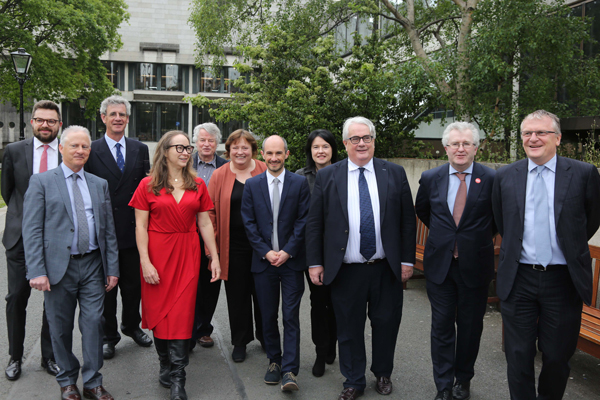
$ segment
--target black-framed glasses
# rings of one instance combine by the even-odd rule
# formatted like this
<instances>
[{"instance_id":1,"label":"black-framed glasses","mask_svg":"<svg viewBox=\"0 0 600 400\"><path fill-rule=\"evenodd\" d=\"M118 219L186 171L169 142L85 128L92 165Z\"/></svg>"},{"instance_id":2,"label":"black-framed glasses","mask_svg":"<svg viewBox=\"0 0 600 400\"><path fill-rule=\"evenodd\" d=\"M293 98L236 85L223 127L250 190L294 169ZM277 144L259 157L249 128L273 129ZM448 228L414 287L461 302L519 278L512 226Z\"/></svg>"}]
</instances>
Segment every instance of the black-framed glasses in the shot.
<instances>
[{"instance_id":1,"label":"black-framed glasses","mask_svg":"<svg viewBox=\"0 0 600 400\"><path fill-rule=\"evenodd\" d=\"M536 136L537 137L545 137L550 134L557 133L553 131L525 131L521 133L522 137L525 137L530 138L534 133Z\"/></svg>"},{"instance_id":2,"label":"black-framed glasses","mask_svg":"<svg viewBox=\"0 0 600 400\"><path fill-rule=\"evenodd\" d=\"M361 139L365 144L371 143L373 139L373 136L369 135L365 135L367 136L358 137L360 136L355 136L348 138L348 139L351 143L355 145L360 143Z\"/></svg>"},{"instance_id":3,"label":"black-framed glasses","mask_svg":"<svg viewBox=\"0 0 600 400\"><path fill-rule=\"evenodd\" d=\"M47 125L47 126L51 127L55 126L58 121L59 123L59 120L55 119L50 119L36 118L32 118L33 121L40 126L44 124L44 121Z\"/></svg>"},{"instance_id":4,"label":"black-framed glasses","mask_svg":"<svg viewBox=\"0 0 600 400\"><path fill-rule=\"evenodd\" d=\"M194 147L190 145L186 146L182 145L170 145L166 147L168 149L172 147L176 147L175 148L178 153L183 153L185 149L185 151L189 154L192 154Z\"/></svg>"}]
</instances>

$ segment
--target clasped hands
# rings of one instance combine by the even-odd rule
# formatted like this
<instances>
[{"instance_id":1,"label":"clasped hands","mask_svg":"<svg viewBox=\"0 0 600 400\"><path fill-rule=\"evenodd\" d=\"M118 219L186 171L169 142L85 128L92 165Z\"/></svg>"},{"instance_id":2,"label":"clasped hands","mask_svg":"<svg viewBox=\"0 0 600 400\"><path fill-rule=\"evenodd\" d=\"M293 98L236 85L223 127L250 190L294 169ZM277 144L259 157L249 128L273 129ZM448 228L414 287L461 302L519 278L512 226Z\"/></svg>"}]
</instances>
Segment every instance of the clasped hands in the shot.
<instances>
[{"instance_id":1,"label":"clasped hands","mask_svg":"<svg viewBox=\"0 0 600 400\"><path fill-rule=\"evenodd\" d=\"M282 250L275 252L274 250L270 250L265 256L265 257L273 266L278 267L282 265L286 262L287 262L290 257L290 255L286 252Z\"/></svg>"}]
</instances>

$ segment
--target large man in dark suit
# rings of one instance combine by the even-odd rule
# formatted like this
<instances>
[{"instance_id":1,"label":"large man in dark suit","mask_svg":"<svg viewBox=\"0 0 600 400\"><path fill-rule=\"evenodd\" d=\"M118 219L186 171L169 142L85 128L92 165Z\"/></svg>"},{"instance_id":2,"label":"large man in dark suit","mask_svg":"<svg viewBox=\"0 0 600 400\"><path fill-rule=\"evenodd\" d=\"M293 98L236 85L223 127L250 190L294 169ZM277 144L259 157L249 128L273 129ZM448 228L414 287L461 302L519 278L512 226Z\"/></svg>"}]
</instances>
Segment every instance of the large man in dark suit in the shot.
<instances>
[{"instance_id":1,"label":"large man in dark suit","mask_svg":"<svg viewBox=\"0 0 600 400\"><path fill-rule=\"evenodd\" d=\"M267 171L246 181L241 211L248 238L253 248L252 268L258 301L262 316L265 347L269 361L269 365L264 381L268 384L278 384L281 380L281 391L299 390L296 378L299 371L300 353L300 324L299 313L300 303L304 290L304 273L306 269L305 246L304 236L310 195L307 179L284 169L284 164L289 155L286 141L278 136L270 136L263 141L263 149L261 153L267 165ZM284 335L282 356L278 319L280 292L281 292Z\"/></svg>"},{"instance_id":2,"label":"large man in dark suit","mask_svg":"<svg viewBox=\"0 0 600 400\"><path fill-rule=\"evenodd\" d=\"M208 267L209 261L205 253L204 243L200 234L199 237L201 248L201 262L196 305L194 327L192 334L191 348L195 347L196 343L203 347L212 347L215 343L211 337L214 328L211 323L218 301L221 285L221 279L211 283L212 274ZM197 151L192 154L193 167L199 177L203 179L207 187L214 171L229 161L216 154L216 149L221 140L221 133L217 125L210 123L204 123L195 127L193 133L193 141L196 145Z\"/></svg>"},{"instance_id":3,"label":"large man in dark suit","mask_svg":"<svg viewBox=\"0 0 600 400\"><path fill-rule=\"evenodd\" d=\"M479 145L479 133L474 125L464 122L455 122L447 126L441 139L450 162L422 173L415 206L417 215L430 230L424 254L424 267L427 291L432 311L431 336L431 348L434 379L437 389L436 400L465 400L470 398L470 382L474 375L474 366L478 353L487 301L488 288L494 273L494 252L493 237L495 233L491 198L495 171L473 161Z\"/></svg>"},{"instance_id":4,"label":"large man in dark suit","mask_svg":"<svg viewBox=\"0 0 600 400\"><path fill-rule=\"evenodd\" d=\"M101 320L105 293L110 291L117 283L119 274L117 244L109 194L109 187L106 181L82 170L90 152L91 139L87 129L79 126L71 126L63 132L59 148L64 161L57 168L31 177L24 201L23 236L28 279L31 287L44 292L46 307L54 352L60 371L56 378L61 388L61 398L67 400L81 400L81 395L76 384L81 366L72 351L73 328L77 304L80 310L78 321L81 333L84 364L81 370L84 383L84 396L89 399L108 400L114 399L102 386L102 375L99 371L103 365L102 352L102 325Z\"/></svg>"},{"instance_id":5,"label":"large man in dark suit","mask_svg":"<svg viewBox=\"0 0 600 400\"><path fill-rule=\"evenodd\" d=\"M416 221L411 192L404 169L396 164L374 158L375 129L371 121L361 116L347 119L343 128L343 138L349 158L318 171L314 187L306 230L307 260L312 282L316 285L331 284L331 293L338 329L340 371L346 378L339 400L352 400L361 395L366 387L366 358L364 333L367 311L371 321L373 354L371 370L376 378L376 391L381 394L390 394L392 390L391 376L396 342L402 314L403 295L402 282L412 277L416 245Z\"/></svg>"},{"instance_id":6,"label":"large man in dark suit","mask_svg":"<svg viewBox=\"0 0 600 400\"><path fill-rule=\"evenodd\" d=\"M8 207L2 245L6 248L8 293L6 297L6 319L7 323L10 359L5 373L8 380L17 380L21 373L26 321L26 309L31 290L26 277L25 257L22 236L23 200L31 176L57 167L61 159L58 149L57 135L62 125L59 106L50 101L40 101L33 106L31 122L34 138L9 144L4 151L2 166L2 179L1 190L2 196ZM43 313L41 339L42 365L49 374L56 375L59 371L54 359L45 309Z\"/></svg>"},{"instance_id":7,"label":"large man in dark suit","mask_svg":"<svg viewBox=\"0 0 600 400\"><path fill-rule=\"evenodd\" d=\"M89 159L85 166L85 170L108 181L119 248L120 284L122 303L121 332L130 337L140 346L149 347L153 341L140 328L141 317L139 312L141 298L140 279L140 263L135 236L135 220L134 209L128 205L141 180L146 176L150 168L148 147L143 143L125 137L125 131L131 111L130 103L124 98L119 96L110 96L101 103L100 110L101 117L106 126L106 132L104 137L93 142ZM111 359L115 353L115 347L121 338L116 317L118 288L106 294L103 318L104 337L103 354L105 359Z\"/></svg>"},{"instance_id":8,"label":"large man in dark suit","mask_svg":"<svg viewBox=\"0 0 600 400\"><path fill-rule=\"evenodd\" d=\"M600 225L600 208L597 203L600 193L600 175L593 165L557 156L556 152L561 140L560 121L555 115L543 110L539 110L525 117L521 125L521 135L527 158L498 170L493 187L493 212L498 229L503 238L499 260L497 287L502 306L509 387L512 399L562 399L570 372L569 361L576 348L581 321L582 303L590 304L592 289L592 270L588 242ZM534 362L536 351L536 340L543 362L536 394Z\"/></svg>"}]
</instances>

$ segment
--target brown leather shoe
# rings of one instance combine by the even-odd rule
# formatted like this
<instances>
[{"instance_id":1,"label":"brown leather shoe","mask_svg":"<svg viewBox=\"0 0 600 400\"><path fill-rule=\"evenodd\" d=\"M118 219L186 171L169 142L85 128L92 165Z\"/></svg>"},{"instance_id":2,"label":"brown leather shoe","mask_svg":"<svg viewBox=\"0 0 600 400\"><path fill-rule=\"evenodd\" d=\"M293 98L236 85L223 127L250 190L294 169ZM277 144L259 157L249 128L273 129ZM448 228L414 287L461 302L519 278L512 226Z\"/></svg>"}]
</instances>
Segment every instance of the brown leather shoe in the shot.
<instances>
[{"instance_id":1,"label":"brown leather shoe","mask_svg":"<svg viewBox=\"0 0 600 400\"><path fill-rule=\"evenodd\" d=\"M198 337L197 341L200 346L206 348L212 347L214 346L214 342L212 338L209 336L203 336L199 338Z\"/></svg>"},{"instance_id":2,"label":"brown leather shoe","mask_svg":"<svg viewBox=\"0 0 600 400\"><path fill-rule=\"evenodd\" d=\"M68 385L64 387L61 387L61 399L64 400L81 400L81 395L78 388L75 384L71 385Z\"/></svg>"},{"instance_id":3,"label":"brown leather shoe","mask_svg":"<svg viewBox=\"0 0 600 400\"><path fill-rule=\"evenodd\" d=\"M338 400L354 400L363 395L363 391L350 387L343 389L338 398Z\"/></svg>"},{"instance_id":4,"label":"brown leather shoe","mask_svg":"<svg viewBox=\"0 0 600 400\"><path fill-rule=\"evenodd\" d=\"M111 394L104 389L101 385L91 389L84 388L83 393L84 397L88 399L99 400L114 400L114 399Z\"/></svg>"},{"instance_id":5,"label":"brown leather shoe","mask_svg":"<svg viewBox=\"0 0 600 400\"><path fill-rule=\"evenodd\" d=\"M375 388L377 392L378 393L382 395L389 395L392 391L392 383L389 377L378 377L376 381L376 388Z\"/></svg>"}]
</instances>

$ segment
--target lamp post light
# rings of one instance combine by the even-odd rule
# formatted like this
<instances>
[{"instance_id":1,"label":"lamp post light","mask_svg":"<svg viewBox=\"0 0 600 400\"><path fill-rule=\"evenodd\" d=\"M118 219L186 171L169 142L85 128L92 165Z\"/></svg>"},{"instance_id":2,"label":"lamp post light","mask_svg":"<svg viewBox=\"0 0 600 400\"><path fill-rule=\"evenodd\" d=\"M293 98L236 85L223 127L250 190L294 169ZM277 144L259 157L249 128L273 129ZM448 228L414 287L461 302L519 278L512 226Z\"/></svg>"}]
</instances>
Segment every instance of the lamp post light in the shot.
<instances>
[{"instance_id":1,"label":"lamp post light","mask_svg":"<svg viewBox=\"0 0 600 400\"><path fill-rule=\"evenodd\" d=\"M28 73L32 60L32 56L26 52L24 48L19 48L18 51L10 52L15 72L15 76L20 86L20 135L19 140L21 141L25 139L25 135L24 130L25 127L24 122L24 111L23 90L23 86L28 77L27 73Z\"/></svg>"},{"instance_id":2,"label":"lamp post light","mask_svg":"<svg viewBox=\"0 0 600 400\"><path fill-rule=\"evenodd\" d=\"M84 126L85 126L86 119L85 118L85 114L87 102L88 101L86 97L82 95L78 99L79 106L81 114L82 121Z\"/></svg>"}]
</instances>

